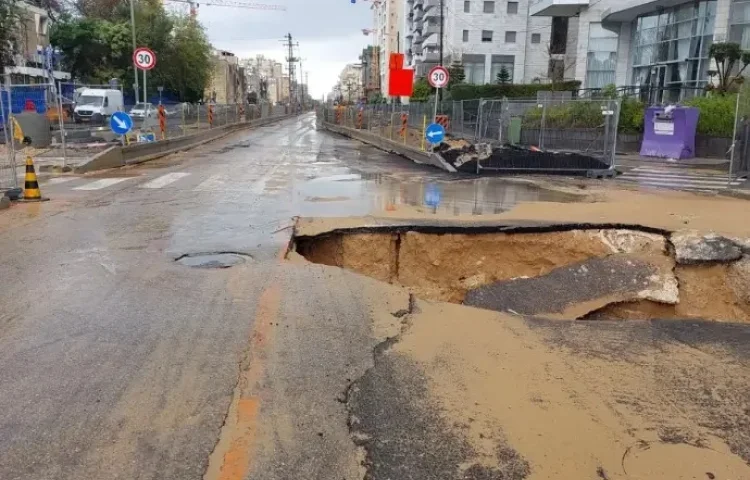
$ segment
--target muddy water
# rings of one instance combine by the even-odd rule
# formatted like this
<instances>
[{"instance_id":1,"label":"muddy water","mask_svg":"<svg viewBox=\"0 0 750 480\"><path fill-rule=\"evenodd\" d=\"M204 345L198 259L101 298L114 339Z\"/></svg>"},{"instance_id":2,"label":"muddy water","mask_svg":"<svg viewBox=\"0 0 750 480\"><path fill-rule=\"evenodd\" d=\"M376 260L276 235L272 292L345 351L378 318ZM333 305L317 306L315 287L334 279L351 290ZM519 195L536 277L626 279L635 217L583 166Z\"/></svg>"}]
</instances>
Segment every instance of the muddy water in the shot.
<instances>
[{"instance_id":1,"label":"muddy water","mask_svg":"<svg viewBox=\"0 0 750 480\"><path fill-rule=\"evenodd\" d=\"M354 173L347 169L341 169L341 173L313 178L298 186L298 195L302 202L300 207L304 215L318 214L329 215L348 215L365 214L375 210L388 211L397 210L399 206L423 207L426 212L456 215L484 215L502 213L523 202L581 202L582 196L541 188L536 186L509 182L500 178L483 178L460 180L445 180L432 177L411 175L404 178L397 176L380 174Z\"/></svg>"}]
</instances>

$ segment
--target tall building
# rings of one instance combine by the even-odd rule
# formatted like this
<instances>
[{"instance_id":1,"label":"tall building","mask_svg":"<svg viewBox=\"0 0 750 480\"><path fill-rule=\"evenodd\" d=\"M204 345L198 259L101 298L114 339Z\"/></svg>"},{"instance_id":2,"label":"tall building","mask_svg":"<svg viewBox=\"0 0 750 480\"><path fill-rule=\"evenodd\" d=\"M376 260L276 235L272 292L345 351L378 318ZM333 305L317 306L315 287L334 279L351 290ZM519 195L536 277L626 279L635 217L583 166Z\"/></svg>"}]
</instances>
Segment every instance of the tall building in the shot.
<instances>
[{"instance_id":1,"label":"tall building","mask_svg":"<svg viewBox=\"0 0 750 480\"><path fill-rule=\"evenodd\" d=\"M364 92L364 97L369 99L380 92L381 84L379 47L370 45L364 49L360 57L362 75L361 82Z\"/></svg>"},{"instance_id":2,"label":"tall building","mask_svg":"<svg viewBox=\"0 0 750 480\"><path fill-rule=\"evenodd\" d=\"M440 63L441 18L443 18L443 65L449 65L454 62L463 64L467 83L478 84L495 83L498 73L504 69L509 73L511 81L518 83L545 80L548 76L549 53L547 48L553 19L546 17L533 17L529 15L529 0L506 1L458 0L406 0L406 46L407 62L416 72L416 76L423 76L434 66Z\"/></svg>"},{"instance_id":3,"label":"tall building","mask_svg":"<svg viewBox=\"0 0 750 480\"><path fill-rule=\"evenodd\" d=\"M389 77L388 64L391 53L403 52L404 36L404 26L405 0L377 0L373 2L374 26L374 46L378 47L379 57L379 62L380 88L381 92L384 97L388 97L388 85ZM415 0L420 2L425 0Z\"/></svg>"},{"instance_id":4,"label":"tall building","mask_svg":"<svg viewBox=\"0 0 750 480\"><path fill-rule=\"evenodd\" d=\"M715 42L732 41L740 44L743 49L750 50L750 2L746 0L710 0L706 1L640 0L625 2L613 0L535 0L529 9L533 18L548 18L552 20L552 45L568 57L571 76L583 82L584 87L599 88L609 84L630 87L652 102L674 102L698 94L709 80L711 61L708 56L710 45Z\"/></svg>"}]
</instances>

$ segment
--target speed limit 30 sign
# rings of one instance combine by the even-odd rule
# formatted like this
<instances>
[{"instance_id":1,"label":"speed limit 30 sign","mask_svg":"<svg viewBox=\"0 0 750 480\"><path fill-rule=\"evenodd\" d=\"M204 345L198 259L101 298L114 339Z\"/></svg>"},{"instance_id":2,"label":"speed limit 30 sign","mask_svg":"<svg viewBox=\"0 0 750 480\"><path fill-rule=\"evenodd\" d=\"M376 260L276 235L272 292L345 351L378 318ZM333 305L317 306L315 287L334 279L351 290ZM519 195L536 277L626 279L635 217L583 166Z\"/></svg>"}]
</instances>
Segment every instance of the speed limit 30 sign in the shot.
<instances>
[{"instance_id":1,"label":"speed limit 30 sign","mask_svg":"<svg viewBox=\"0 0 750 480\"><path fill-rule=\"evenodd\" d=\"M150 70L155 66L156 62L156 57L153 51L147 48L143 47L138 47L134 52L133 57L133 61L136 67L142 70Z\"/></svg>"},{"instance_id":2,"label":"speed limit 30 sign","mask_svg":"<svg viewBox=\"0 0 750 480\"><path fill-rule=\"evenodd\" d=\"M449 73L447 69L442 66L435 66L429 71L428 76L428 81L431 86L435 88L442 88L446 87L449 81Z\"/></svg>"}]
</instances>

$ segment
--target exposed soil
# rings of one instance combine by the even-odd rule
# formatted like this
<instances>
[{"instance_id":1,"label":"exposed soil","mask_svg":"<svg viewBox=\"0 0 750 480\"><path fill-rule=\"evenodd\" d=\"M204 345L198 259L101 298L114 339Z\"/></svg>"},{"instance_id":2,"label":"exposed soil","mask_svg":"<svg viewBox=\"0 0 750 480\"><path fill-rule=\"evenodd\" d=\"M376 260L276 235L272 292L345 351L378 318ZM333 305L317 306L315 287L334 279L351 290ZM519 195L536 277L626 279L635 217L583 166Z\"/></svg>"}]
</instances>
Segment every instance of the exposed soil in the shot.
<instances>
[{"instance_id":1,"label":"exposed soil","mask_svg":"<svg viewBox=\"0 0 750 480\"><path fill-rule=\"evenodd\" d=\"M582 229L529 233L425 233L401 228L393 231L343 231L296 239L296 250L311 262L345 268L382 281L406 287L419 298L465 304L468 292L473 291L471 305L518 314L542 316L552 318L600 320L605 319L697 318L724 321L750 322L750 260L704 265L675 265L673 250L666 235L630 230L606 229ZM601 264L595 260L618 257L613 264Z\"/></svg>"}]
</instances>

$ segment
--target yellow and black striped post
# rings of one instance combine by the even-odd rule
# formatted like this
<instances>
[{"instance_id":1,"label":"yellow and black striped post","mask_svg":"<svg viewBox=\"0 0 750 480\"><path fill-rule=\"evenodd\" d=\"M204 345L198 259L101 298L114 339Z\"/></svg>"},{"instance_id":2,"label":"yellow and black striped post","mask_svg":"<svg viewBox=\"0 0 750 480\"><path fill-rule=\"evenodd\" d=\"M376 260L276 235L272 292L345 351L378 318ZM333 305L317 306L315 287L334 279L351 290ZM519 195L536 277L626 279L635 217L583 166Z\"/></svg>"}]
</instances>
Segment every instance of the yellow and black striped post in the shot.
<instances>
[{"instance_id":1,"label":"yellow and black striped post","mask_svg":"<svg viewBox=\"0 0 750 480\"><path fill-rule=\"evenodd\" d=\"M213 122L214 118L213 113L214 115L213 109L213 105L209 104L208 107L208 116L209 128L212 128L213 126Z\"/></svg>"},{"instance_id":2,"label":"yellow and black striped post","mask_svg":"<svg viewBox=\"0 0 750 480\"><path fill-rule=\"evenodd\" d=\"M40 202L49 200L49 198L42 197L37 178L34 165L31 156L27 156L26 161L25 181L23 197L20 201L25 202Z\"/></svg>"},{"instance_id":3,"label":"yellow and black striped post","mask_svg":"<svg viewBox=\"0 0 750 480\"><path fill-rule=\"evenodd\" d=\"M166 139L166 113L165 108L163 105L159 105L158 108L158 115L161 135L163 140Z\"/></svg>"}]
</instances>

